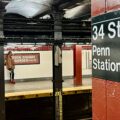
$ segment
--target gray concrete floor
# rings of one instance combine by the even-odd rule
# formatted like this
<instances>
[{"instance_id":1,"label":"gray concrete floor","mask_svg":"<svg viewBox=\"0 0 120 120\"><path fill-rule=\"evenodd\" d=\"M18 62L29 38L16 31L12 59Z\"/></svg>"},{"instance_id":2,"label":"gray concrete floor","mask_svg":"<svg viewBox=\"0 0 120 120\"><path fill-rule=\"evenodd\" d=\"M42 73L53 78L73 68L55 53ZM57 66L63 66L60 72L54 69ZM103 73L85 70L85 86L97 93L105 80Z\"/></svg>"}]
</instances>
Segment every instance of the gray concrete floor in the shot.
<instances>
[{"instance_id":1,"label":"gray concrete floor","mask_svg":"<svg viewBox=\"0 0 120 120\"><path fill-rule=\"evenodd\" d=\"M15 92L26 91L39 90L52 89L52 81L50 80L43 80L45 81L41 80L39 81L31 81L27 82L29 81L25 82L18 82L15 84L6 83L5 86L5 92ZM63 86L65 88L70 87L74 87L73 80L74 79L66 79L65 81L64 79ZM89 78L83 78L83 81L82 79L83 86L92 85L92 81L90 76Z\"/></svg>"}]
</instances>

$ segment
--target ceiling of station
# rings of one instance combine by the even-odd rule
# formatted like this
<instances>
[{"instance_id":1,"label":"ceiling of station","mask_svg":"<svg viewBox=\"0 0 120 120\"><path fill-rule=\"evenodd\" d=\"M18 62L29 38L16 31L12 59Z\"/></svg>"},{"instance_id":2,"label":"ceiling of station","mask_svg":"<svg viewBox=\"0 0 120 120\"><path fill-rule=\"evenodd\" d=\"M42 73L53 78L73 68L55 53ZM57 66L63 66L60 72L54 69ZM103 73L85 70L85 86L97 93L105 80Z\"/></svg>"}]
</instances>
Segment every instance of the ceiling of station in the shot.
<instances>
[{"instance_id":1,"label":"ceiling of station","mask_svg":"<svg viewBox=\"0 0 120 120\"><path fill-rule=\"evenodd\" d=\"M52 10L53 9L44 11L42 14L36 14L38 15L32 18L28 18L19 14L7 13L6 15L5 6L12 0L3 0L1 4L1 0L0 2L0 10L3 10L4 14L5 13L3 21L3 27L4 35L7 37L11 38L9 42L12 42L16 40L16 42L23 42L21 36L24 37L25 41L30 42L34 40L37 44L39 38L42 41L44 41L45 40L49 42L49 39L53 40L52 39L54 36L54 21L52 18ZM63 10L64 16L63 20L62 21L62 29L63 39L65 39L67 41L73 41L74 43L75 39L77 42L89 42L91 41L90 36L91 38L91 23L90 19L91 15L91 1L89 0L53 0L55 1L51 6L52 8L52 5L56 5L61 10ZM46 15L50 15L50 19L43 19L42 17ZM18 37L18 39L14 39L14 37ZM35 1L35 0L30 0L31 1ZM18 0L16 1L20 1L22 0ZM29 0L25 0L25 1L29 1ZM36 1L39 1L40 0L36 0ZM8 41L8 40L9 39L5 40ZM26 6L28 5L27 3ZM71 15L74 14L73 16ZM15 1L17 0L13 0Z\"/></svg>"},{"instance_id":2,"label":"ceiling of station","mask_svg":"<svg viewBox=\"0 0 120 120\"><path fill-rule=\"evenodd\" d=\"M69 14L74 14L74 11L78 12L75 14L77 15L73 15L75 16L74 19L79 19L84 20L89 19L91 15L90 16L91 12L91 0L52 0L54 1L53 4L54 5L58 6L58 8L64 11L65 11L65 15L67 12L68 16L67 14L68 18L69 18ZM2 1L3 5L1 6L0 7L1 8L3 9L11 0L4 0ZM39 15L40 16L47 15L45 14L49 14L52 12L48 10ZM79 7L80 7L82 8L79 9ZM78 8L78 11L77 10Z\"/></svg>"}]
</instances>

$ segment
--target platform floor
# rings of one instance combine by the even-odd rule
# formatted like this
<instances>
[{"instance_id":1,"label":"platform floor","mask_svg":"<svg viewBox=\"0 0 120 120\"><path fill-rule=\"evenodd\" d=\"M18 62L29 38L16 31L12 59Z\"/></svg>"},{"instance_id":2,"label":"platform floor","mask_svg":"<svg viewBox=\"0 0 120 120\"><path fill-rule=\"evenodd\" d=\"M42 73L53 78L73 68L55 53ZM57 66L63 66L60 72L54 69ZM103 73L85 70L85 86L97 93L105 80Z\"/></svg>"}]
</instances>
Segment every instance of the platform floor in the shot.
<instances>
[{"instance_id":1,"label":"platform floor","mask_svg":"<svg viewBox=\"0 0 120 120\"><path fill-rule=\"evenodd\" d=\"M52 89L52 83L53 85L52 80L44 80L44 81L42 80L40 81L32 81L22 82L18 82L14 85L15 84L6 83L5 86L5 92L8 93L18 92L27 91L41 90L45 90ZM63 84L63 88L69 88L74 87L73 80L74 79L68 79L64 80ZM92 85L92 81L90 76L89 78L83 78L82 83L83 83L82 86L90 86Z\"/></svg>"},{"instance_id":2,"label":"platform floor","mask_svg":"<svg viewBox=\"0 0 120 120\"><path fill-rule=\"evenodd\" d=\"M32 81L24 82L18 82L15 84L6 83L5 86L5 99L9 101L10 100L18 100L34 98L47 97L51 97L53 96L52 81L50 80L42 80L40 81L34 81L30 82ZM65 95L71 95L85 93L91 93L92 91L91 79L90 77L88 78L83 78L83 85L81 86L74 86L73 81L73 79L68 79L64 80L63 85L63 90L62 94Z\"/></svg>"}]
</instances>

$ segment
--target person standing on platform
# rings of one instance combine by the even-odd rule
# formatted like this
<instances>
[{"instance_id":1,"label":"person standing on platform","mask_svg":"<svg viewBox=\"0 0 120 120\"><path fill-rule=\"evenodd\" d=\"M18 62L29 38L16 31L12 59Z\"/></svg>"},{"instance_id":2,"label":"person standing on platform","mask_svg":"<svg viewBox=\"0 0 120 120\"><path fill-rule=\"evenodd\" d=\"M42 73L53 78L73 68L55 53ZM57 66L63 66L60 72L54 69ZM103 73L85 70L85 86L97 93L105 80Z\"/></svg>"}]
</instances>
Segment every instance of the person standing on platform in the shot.
<instances>
[{"instance_id":1,"label":"person standing on platform","mask_svg":"<svg viewBox=\"0 0 120 120\"><path fill-rule=\"evenodd\" d=\"M6 62L6 68L9 70L10 74L10 83L15 84L14 75L15 63L13 58L12 57L12 52L10 50L6 56L6 60L5 64Z\"/></svg>"}]
</instances>

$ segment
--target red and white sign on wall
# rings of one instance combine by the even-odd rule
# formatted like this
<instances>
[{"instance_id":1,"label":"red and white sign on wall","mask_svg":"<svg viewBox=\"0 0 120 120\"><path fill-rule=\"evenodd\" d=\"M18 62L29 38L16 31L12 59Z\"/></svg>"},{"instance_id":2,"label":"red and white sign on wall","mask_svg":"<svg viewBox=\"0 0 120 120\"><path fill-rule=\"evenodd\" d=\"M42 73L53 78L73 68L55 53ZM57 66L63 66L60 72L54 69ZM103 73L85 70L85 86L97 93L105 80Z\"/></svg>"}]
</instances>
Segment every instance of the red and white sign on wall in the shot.
<instances>
[{"instance_id":1,"label":"red and white sign on wall","mask_svg":"<svg viewBox=\"0 0 120 120\"><path fill-rule=\"evenodd\" d=\"M40 64L40 54L38 53L22 53L18 54L14 54L13 57L13 58L15 62L15 64L19 65L23 65L34 64Z\"/></svg>"}]
</instances>

